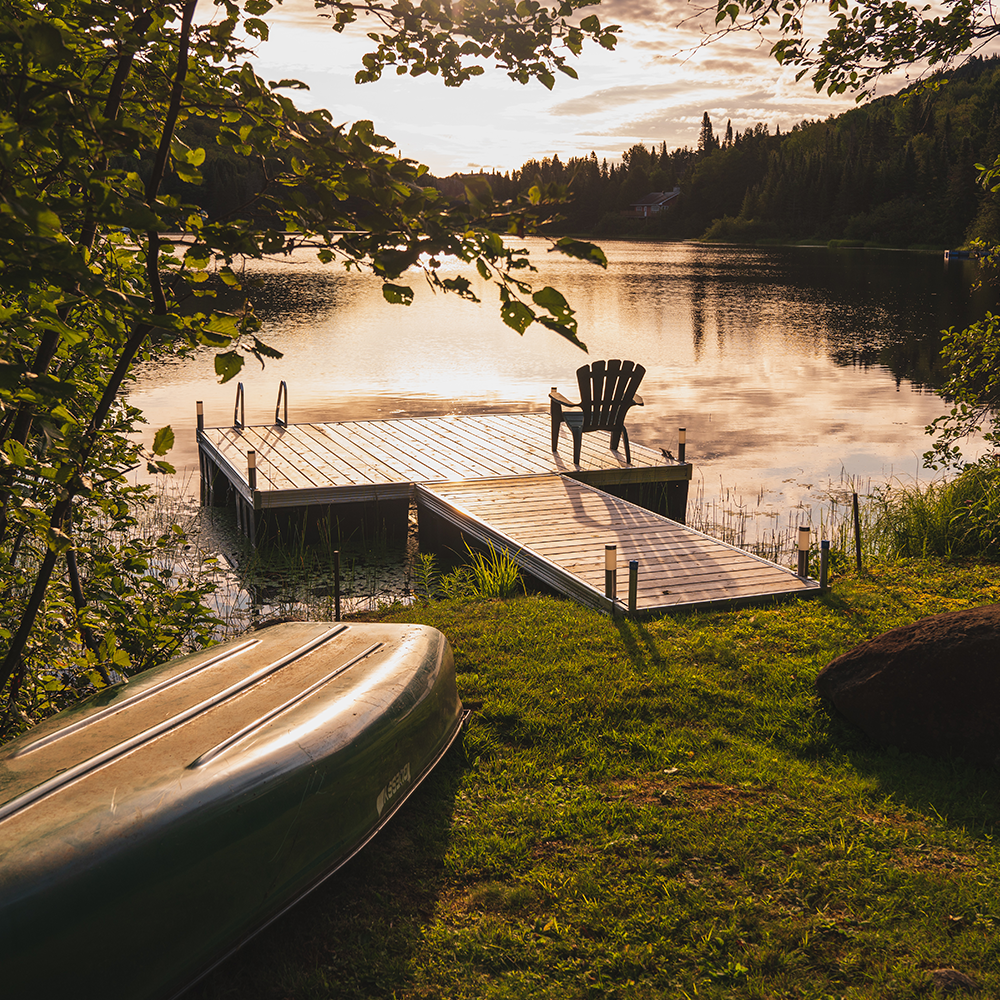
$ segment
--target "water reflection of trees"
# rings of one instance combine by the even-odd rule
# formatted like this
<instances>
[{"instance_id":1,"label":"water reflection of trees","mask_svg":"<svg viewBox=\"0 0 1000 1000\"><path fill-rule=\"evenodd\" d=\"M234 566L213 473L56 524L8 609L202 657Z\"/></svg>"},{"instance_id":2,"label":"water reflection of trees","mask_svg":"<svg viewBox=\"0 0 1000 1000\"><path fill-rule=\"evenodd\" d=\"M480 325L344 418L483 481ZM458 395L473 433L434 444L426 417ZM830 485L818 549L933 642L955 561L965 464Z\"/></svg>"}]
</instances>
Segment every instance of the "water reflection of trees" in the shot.
<instances>
[{"instance_id":1,"label":"water reflection of trees","mask_svg":"<svg viewBox=\"0 0 1000 1000\"><path fill-rule=\"evenodd\" d=\"M867 369L878 368L889 371L898 383L908 381L918 388L939 391L945 380L939 354L941 340L940 333L898 341L879 346L850 346L838 348L831 352L831 358L837 366Z\"/></svg>"}]
</instances>

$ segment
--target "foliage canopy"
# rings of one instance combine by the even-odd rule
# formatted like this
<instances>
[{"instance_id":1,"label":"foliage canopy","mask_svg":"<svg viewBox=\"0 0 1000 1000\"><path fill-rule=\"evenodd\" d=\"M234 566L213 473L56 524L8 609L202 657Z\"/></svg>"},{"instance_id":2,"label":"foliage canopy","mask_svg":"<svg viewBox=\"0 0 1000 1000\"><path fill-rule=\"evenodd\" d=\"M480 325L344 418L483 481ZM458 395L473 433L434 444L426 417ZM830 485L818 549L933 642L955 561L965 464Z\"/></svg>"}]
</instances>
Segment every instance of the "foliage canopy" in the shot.
<instances>
[{"instance_id":1,"label":"foliage canopy","mask_svg":"<svg viewBox=\"0 0 1000 1000\"><path fill-rule=\"evenodd\" d=\"M879 80L890 73L922 63L932 70L946 69L965 54L980 49L1000 33L991 4L986 0L947 0L939 5L908 3L903 0L864 0L852 4L845 0L829 0L826 6L829 16L825 18L809 0L719 0L710 7L700 7L701 12L714 11L718 35L734 29L779 33L770 51L780 63L800 68L796 79L809 76L817 90L834 94L858 92L859 100L873 93Z\"/></svg>"},{"instance_id":2,"label":"foliage canopy","mask_svg":"<svg viewBox=\"0 0 1000 1000\"><path fill-rule=\"evenodd\" d=\"M483 188L451 201L426 183L424 166L390 153L394 145L365 121L337 126L326 111L301 112L287 94L303 84L260 79L249 62L253 45L267 37L268 0L218 0L199 9L197 0L153 4L96 0L11 0L0 26L0 368L0 583L2 593L0 692L7 691L7 723L16 718L23 684L62 667L71 674L81 662L94 682L145 660L151 644L134 629L140 608L162 583L144 554L117 552L105 533L131 547L129 506L138 499L120 477L140 460L163 472L173 432L162 428L146 454L127 436L141 416L121 401L135 361L205 345L216 350L215 370L223 381L237 374L247 356L277 356L262 340L241 265L246 260L311 247L324 262L369 269L382 280L385 299L406 304L415 294L402 275L415 270L435 290L478 300L471 278L438 273L443 254L466 262L497 289L502 319L521 333L536 322L578 344L575 313L555 288L532 289L528 254L502 235L532 233L556 211L561 191L534 189L502 206ZM387 67L417 75L430 72L454 86L482 71L480 60L491 59L517 80L550 86L587 39L612 48L617 28L575 13L593 0L564 0L551 9L533 0L487 0L453 9L433 3L323 2L317 5L338 32L364 13L382 24L358 79L375 79ZM206 152L193 137L207 135L229 155L253 163L259 184L246 201L212 217L165 188L166 179L200 185ZM211 627L197 587L173 585L196 641L206 641ZM566 238L554 250L604 264L597 248ZM156 653L166 655L186 631L180 628ZM125 634L133 636L132 653L122 653Z\"/></svg>"}]
</instances>

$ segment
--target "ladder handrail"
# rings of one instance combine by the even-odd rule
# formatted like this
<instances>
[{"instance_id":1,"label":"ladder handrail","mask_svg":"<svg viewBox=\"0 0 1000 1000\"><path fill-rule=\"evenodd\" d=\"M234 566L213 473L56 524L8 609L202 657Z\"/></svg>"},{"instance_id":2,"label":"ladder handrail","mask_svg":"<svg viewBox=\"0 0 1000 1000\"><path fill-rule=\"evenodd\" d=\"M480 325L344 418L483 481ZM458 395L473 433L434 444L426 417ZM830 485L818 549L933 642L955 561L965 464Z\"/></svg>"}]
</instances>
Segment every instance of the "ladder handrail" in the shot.
<instances>
[{"instance_id":1,"label":"ladder handrail","mask_svg":"<svg viewBox=\"0 0 1000 1000\"><path fill-rule=\"evenodd\" d=\"M245 396L243 383L239 382L237 386L236 401L234 411L234 416L233 427L238 430L243 428L245 423L245 415L244 400Z\"/></svg>"},{"instance_id":2,"label":"ladder handrail","mask_svg":"<svg viewBox=\"0 0 1000 1000\"><path fill-rule=\"evenodd\" d=\"M286 381L282 380L279 384L278 394L275 412L275 426L287 427L288 421L288 393ZM283 417L278 417L282 406L282 402L284 402L284 410Z\"/></svg>"}]
</instances>

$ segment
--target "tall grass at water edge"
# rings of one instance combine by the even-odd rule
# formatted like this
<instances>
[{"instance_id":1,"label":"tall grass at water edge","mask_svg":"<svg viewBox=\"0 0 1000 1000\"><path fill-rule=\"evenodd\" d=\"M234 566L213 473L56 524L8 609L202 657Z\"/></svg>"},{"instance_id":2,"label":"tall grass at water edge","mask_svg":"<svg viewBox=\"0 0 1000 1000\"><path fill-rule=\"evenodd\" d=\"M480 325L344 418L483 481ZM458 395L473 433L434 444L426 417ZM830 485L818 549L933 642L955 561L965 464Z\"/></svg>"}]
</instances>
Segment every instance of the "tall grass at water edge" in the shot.
<instances>
[{"instance_id":1,"label":"tall grass at water edge","mask_svg":"<svg viewBox=\"0 0 1000 1000\"><path fill-rule=\"evenodd\" d=\"M894 480L879 484L858 481L846 476L825 491L825 501L814 507L804 506L788 510L781 524L772 512L762 515L759 495L755 504L722 485L717 496L707 501L702 483L689 507L688 524L700 531L775 562L788 566L795 558L799 525L813 528L812 570L817 562L815 542L829 539L833 566L840 566L855 559L857 541L853 513L853 493L859 496L860 545L863 562L918 557L973 558L1000 562L1000 465L994 457L988 457L963 469L958 475L925 483ZM760 528L764 516L772 519L769 527Z\"/></svg>"}]
</instances>

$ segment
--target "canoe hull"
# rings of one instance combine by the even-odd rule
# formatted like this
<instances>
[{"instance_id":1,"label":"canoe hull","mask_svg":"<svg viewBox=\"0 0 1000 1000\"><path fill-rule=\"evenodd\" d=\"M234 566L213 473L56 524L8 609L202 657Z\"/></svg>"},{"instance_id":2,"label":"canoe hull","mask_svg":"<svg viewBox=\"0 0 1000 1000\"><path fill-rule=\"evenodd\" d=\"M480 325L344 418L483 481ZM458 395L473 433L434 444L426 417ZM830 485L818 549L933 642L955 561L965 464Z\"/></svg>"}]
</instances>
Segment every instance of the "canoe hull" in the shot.
<instances>
[{"instance_id":1,"label":"canoe hull","mask_svg":"<svg viewBox=\"0 0 1000 1000\"><path fill-rule=\"evenodd\" d=\"M134 699L116 712L116 699L95 699L88 711L68 713L62 728L51 723L0 750L0 962L7 988L37 996L87 993L84 982L100 983L98 995L136 1000L173 996L343 864L378 830L440 758L459 730L461 715L450 648L440 632L417 626L340 626L294 623L259 632L267 647L240 651L226 662L224 646L206 652L223 661L171 684L192 665L188 656L125 684L117 700ZM305 654L254 680L275 659L312 644ZM239 678L240 658L247 662L251 683ZM112 942L112 961L96 941ZM200 711L192 711L220 695L238 689ZM60 974L50 956L59 955Z\"/></svg>"}]
</instances>

